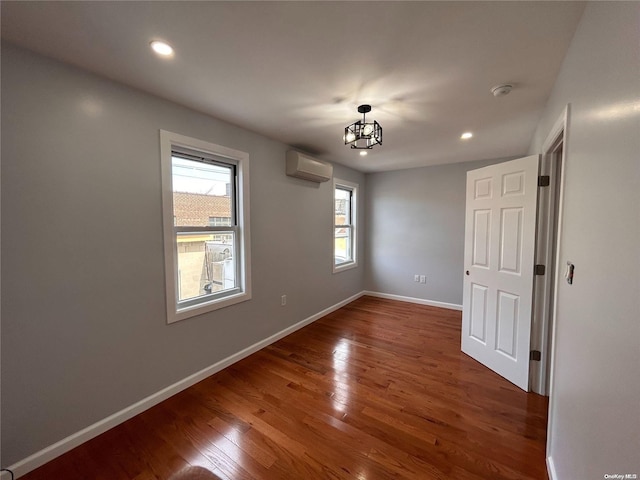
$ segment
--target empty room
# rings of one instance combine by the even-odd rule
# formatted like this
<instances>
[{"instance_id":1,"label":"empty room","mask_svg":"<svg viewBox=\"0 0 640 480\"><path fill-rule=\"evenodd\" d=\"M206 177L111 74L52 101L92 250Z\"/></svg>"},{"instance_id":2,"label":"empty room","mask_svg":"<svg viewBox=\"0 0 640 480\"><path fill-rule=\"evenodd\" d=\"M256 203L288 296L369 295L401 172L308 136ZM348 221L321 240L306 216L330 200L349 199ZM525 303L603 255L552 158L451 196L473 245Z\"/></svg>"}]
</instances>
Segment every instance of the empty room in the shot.
<instances>
[{"instance_id":1,"label":"empty room","mask_svg":"<svg viewBox=\"0 0 640 480\"><path fill-rule=\"evenodd\" d=\"M520 1L515 2L327 1L1 1L0 479L199 480L357 479L554 480L636 479L640 474L640 71L640 2Z\"/></svg>"}]
</instances>

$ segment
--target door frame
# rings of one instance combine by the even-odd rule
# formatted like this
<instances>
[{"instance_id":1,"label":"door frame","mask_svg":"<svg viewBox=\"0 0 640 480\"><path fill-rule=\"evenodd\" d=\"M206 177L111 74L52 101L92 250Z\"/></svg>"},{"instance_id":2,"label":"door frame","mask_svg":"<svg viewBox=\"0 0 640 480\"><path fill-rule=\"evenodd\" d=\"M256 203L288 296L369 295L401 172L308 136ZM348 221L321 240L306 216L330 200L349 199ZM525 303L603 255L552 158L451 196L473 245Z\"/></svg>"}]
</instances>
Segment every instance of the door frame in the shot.
<instances>
[{"instance_id":1,"label":"door frame","mask_svg":"<svg viewBox=\"0 0 640 480\"><path fill-rule=\"evenodd\" d=\"M550 326L548 325L550 332L550 352L548 352L548 364L543 365L549 376L548 387L549 400L547 430L548 433L553 431L553 423L555 408L554 386L555 376L555 361L557 348L557 316L558 310L557 301L560 282L562 281L561 270L562 265L560 248L563 230L564 195L566 182L566 165L567 155L570 139L570 120L571 104L567 104L564 110L556 121L543 143L542 151L546 152L552 149L556 143L558 138L562 137L563 147L560 174L561 178L559 188L557 216L556 251L556 259L555 278L553 288L553 302L551 308ZM553 466L550 462L554 439L551 435L547 435L546 460L548 473L554 471Z\"/></svg>"},{"instance_id":2,"label":"door frame","mask_svg":"<svg viewBox=\"0 0 640 480\"><path fill-rule=\"evenodd\" d=\"M570 109L570 103L565 108L551 129L542 145L543 162L541 168L543 174L550 174L552 181L546 196L550 200L546 206L546 211L539 213L542 217L538 223L553 221L550 215L555 215L555 232L549 235L543 228L543 237L538 239L540 248L537 253L544 254L541 263L555 258L554 265L547 269L547 273L536 287L534 294L535 316L540 315L540 321L533 323L538 331L532 332L532 338L538 338L541 355L540 362L531 362L530 388L533 392L550 397L553 390L553 375L556 344L555 340L557 321L557 296L560 283L564 278L560 253L562 229L566 158ZM561 155L557 159L552 158L559 145L563 145ZM549 421L553 418L549 414Z\"/></svg>"}]
</instances>

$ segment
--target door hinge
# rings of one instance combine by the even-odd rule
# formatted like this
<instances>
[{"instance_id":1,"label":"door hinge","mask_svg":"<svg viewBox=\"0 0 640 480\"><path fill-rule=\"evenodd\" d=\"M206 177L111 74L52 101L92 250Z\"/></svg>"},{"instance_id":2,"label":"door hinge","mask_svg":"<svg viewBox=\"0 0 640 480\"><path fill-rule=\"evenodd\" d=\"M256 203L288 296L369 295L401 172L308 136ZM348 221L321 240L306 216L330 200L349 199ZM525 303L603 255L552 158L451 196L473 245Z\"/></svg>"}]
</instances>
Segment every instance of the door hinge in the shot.
<instances>
[{"instance_id":1,"label":"door hinge","mask_svg":"<svg viewBox=\"0 0 640 480\"><path fill-rule=\"evenodd\" d=\"M550 185L550 176L548 175L542 175L538 177L538 186L541 187L546 187Z\"/></svg>"},{"instance_id":2,"label":"door hinge","mask_svg":"<svg viewBox=\"0 0 640 480\"><path fill-rule=\"evenodd\" d=\"M537 350L532 350L530 353L530 360L533 361L540 361L541 359L541 352Z\"/></svg>"},{"instance_id":3,"label":"door hinge","mask_svg":"<svg viewBox=\"0 0 640 480\"><path fill-rule=\"evenodd\" d=\"M534 271L535 275L539 275L540 276L545 275L546 268L545 265L538 264L536 265L535 266Z\"/></svg>"}]
</instances>

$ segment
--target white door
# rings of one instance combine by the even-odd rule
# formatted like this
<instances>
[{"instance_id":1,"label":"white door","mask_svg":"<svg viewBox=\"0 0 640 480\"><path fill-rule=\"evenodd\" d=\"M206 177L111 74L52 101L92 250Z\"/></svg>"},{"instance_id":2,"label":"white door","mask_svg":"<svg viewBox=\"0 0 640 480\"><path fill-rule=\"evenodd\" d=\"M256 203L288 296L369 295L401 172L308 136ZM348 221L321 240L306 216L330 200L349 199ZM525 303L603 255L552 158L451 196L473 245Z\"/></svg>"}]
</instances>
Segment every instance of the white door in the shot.
<instances>
[{"instance_id":1,"label":"white door","mask_svg":"<svg viewBox=\"0 0 640 480\"><path fill-rule=\"evenodd\" d=\"M528 392L530 338L535 249L539 156L535 155L467 172L463 302L462 351Z\"/></svg>"}]
</instances>

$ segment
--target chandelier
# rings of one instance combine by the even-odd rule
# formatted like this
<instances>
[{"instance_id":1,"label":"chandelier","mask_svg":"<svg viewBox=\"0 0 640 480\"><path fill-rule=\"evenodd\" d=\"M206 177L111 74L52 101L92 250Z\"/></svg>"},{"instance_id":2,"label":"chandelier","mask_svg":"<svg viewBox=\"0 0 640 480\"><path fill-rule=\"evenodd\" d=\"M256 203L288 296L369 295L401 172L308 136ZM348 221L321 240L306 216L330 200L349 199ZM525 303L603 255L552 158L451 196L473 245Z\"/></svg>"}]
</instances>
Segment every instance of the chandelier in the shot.
<instances>
[{"instance_id":1,"label":"chandelier","mask_svg":"<svg viewBox=\"0 0 640 480\"><path fill-rule=\"evenodd\" d=\"M371 111L371 105L359 105L357 111L363 115L362 120L359 120L345 128L344 137L345 145L350 145L352 149L372 149L374 145L382 145L382 128L377 121L367 123L365 115Z\"/></svg>"}]
</instances>

